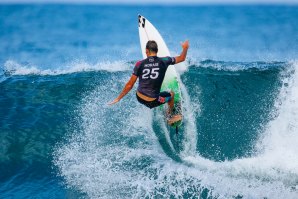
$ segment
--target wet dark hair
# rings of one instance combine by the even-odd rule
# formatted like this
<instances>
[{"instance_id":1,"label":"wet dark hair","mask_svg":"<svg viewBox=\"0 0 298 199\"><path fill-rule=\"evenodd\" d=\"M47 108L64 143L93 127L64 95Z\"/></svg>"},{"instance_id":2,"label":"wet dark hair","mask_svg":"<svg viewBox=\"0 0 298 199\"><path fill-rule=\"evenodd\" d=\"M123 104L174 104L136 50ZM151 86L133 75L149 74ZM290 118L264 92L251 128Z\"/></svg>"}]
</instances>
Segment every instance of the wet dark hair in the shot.
<instances>
[{"instance_id":1,"label":"wet dark hair","mask_svg":"<svg viewBox=\"0 0 298 199\"><path fill-rule=\"evenodd\" d=\"M157 53L158 52L158 48L157 43L153 40L149 40L146 45L146 49L150 50L149 51Z\"/></svg>"}]
</instances>

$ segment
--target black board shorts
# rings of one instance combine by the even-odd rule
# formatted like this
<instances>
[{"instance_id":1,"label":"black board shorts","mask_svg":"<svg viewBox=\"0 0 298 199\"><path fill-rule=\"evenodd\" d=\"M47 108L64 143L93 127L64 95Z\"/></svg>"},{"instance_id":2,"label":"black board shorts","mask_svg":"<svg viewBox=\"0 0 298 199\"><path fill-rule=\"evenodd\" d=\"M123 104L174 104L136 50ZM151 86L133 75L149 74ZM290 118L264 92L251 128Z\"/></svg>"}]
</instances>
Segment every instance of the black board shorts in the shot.
<instances>
[{"instance_id":1,"label":"black board shorts","mask_svg":"<svg viewBox=\"0 0 298 199\"><path fill-rule=\"evenodd\" d=\"M159 97L156 98L156 99L152 101L148 101L144 100L141 98L136 94L137 100L142 104L146 106L151 109L157 107L170 101L171 99L171 94L169 92L163 91L165 92L160 92Z\"/></svg>"}]
</instances>

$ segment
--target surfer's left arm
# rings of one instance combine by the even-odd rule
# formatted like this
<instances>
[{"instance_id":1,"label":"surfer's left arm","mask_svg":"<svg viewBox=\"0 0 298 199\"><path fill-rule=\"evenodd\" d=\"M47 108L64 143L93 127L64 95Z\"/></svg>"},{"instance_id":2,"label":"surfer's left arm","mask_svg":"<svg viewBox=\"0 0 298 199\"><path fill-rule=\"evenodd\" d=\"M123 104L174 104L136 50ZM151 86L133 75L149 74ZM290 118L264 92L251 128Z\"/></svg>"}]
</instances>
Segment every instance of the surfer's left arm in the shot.
<instances>
[{"instance_id":1,"label":"surfer's left arm","mask_svg":"<svg viewBox=\"0 0 298 199\"><path fill-rule=\"evenodd\" d=\"M133 87L138 77L139 76L137 76L133 74L129 80L126 84L122 91L117 98L113 101L109 103L108 104L108 105L112 105L120 101Z\"/></svg>"},{"instance_id":2,"label":"surfer's left arm","mask_svg":"<svg viewBox=\"0 0 298 199\"><path fill-rule=\"evenodd\" d=\"M187 53L189 46L189 42L187 39L185 42L181 43L182 49L183 49L180 55L176 57L175 58L176 62L174 63L177 64L181 62L185 61L187 54Z\"/></svg>"}]
</instances>

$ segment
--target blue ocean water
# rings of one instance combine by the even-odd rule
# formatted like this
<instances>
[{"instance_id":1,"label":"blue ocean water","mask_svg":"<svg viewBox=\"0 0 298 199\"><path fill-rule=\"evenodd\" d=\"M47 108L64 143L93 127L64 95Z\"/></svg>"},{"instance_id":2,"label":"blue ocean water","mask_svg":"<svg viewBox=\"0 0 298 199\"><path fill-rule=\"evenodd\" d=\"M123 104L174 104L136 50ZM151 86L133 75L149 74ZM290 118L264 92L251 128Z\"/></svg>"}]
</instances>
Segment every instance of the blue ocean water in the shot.
<instances>
[{"instance_id":1,"label":"blue ocean water","mask_svg":"<svg viewBox=\"0 0 298 199\"><path fill-rule=\"evenodd\" d=\"M23 5L0 5L0 198L250 198L298 198L298 92L297 54L298 46L298 7L277 5L247 6L167 6L99 5L27 4ZM135 89L118 104L109 108L106 104L116 97L131 74L134 63L141 58L136 18L138 14L144 15L159 29L173 55L180 53L180 42L188 38L191 45L186 63L187 69L179 70L184 103L184 122L178 136L164 124L163 117L158 110L152 111L137 103L134 93Z\"/></svg>"}]
</instances>

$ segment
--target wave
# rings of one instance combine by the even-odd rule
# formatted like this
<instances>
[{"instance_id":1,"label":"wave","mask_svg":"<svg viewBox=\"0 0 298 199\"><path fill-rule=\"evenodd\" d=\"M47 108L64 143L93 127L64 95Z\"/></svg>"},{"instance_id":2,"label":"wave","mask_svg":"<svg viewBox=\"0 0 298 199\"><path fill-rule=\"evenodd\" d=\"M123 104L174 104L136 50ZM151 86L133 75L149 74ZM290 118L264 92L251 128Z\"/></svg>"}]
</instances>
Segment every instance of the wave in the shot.
<instances>
[{"instance_id":1,"label":"wave","mask_svg":"<svg viewBox=\"0 0 298 199\"><path fill-rule=\"evenodd\" d=\"M118 104L110 107L105 104L116 97L129 77L131 64L126 63L114 72L105 69L92 72L84 71L61 76L57 75L32 75L24 73L22 77L13 73L8 81L0 83L1 104L0 121L0 129L3 133L3 154L0 158L3 169L18 162L29 166L33 159L48 165L51 160L68 187L83 193L92 198L103 198L178 197L182 195L186 198L199 196L214 198L230 198L235 197L256 198L260 197L277 198L281 197L294 198L298 194L296 190L298 175L295 153L297 149L295 144L297 116L297 63L230 63L207 60L193 64L189 64L188 68L180 77L183 84L183 93L185 100L186 122L178 137L181 149L177 150L176 143L176 136L162 126L157 114L137 103L132 92ZM234 70L216 65L234 66L244 67ZM8 174L12 172L13 167L9 167ZM59 143L53 148L50 143ZM53 153L53 160L48 156ZM266 66L258 69L261 64Z\"/></svg>"},{"instance_id":2,"label":"wave","mask_svg":"<svg viewBox=\"0 0 298 199\"><path fill-rule=\"evenodd\" d=\"M290 198L297 196L296 185L298 174L288 149L284 151L283 162L279 162L274 156L279 154L273 152L266 144L262 146L270 151L256 150L255 145L259 145L263 134L265 139L274 138L268 142L268 146L277 146L281 143L286 149L286 144L290 144L291 151L297 147L293 145L296 135L287 140L279 136L275 138L265 132L272 126L270 121L279 121L279 116L271 113L281 109L275 106L275 102L285 93L280 86L289 83L287 87L293 88L293 92L297 87L288 80L296 78L295 71L289 71L284 67L265 70L255 70L252 66L251 70L219 70L215 67L207 68L196 66L191 66L181 77L185 87L187 97L194 103L189 105L188 109L195 118L196 136L191 129L185 129L180 138L183 143L181 153L176 152L182 162L174 158L168 150L173 150L174 140L169 140L166 135L160 135L169 132L157 127L159 121L154 119L152 112L137 104L133 103L134 99L127 98L117 106L107 107L101 105L110 98L110 91L106 89L105 85L98 85L97 89L87 96L79 109L80 133L76 132L68 143L57 149L55 163L59 168L68 185L80 190L92 198L101 197L105 198L112 197L136 198L143 197L194 197L198 196L214 198L231 198L235 197L254 198L262 197L275 198L285 197ZM122 83L113 83L111 89L116 94L120 89L125 80L124 76L118 80ZM200 110L195 110L196 101ZM291 125L295 124L295 119L291 119ZM197 141L193 147L193 140ZM291 96L289 102L293 103ZM289 133L294 134L295 129ZM286 99L290 96L285 94ZM295 110L290 112L296 114Z\"/></svg>"}]
</instances>

